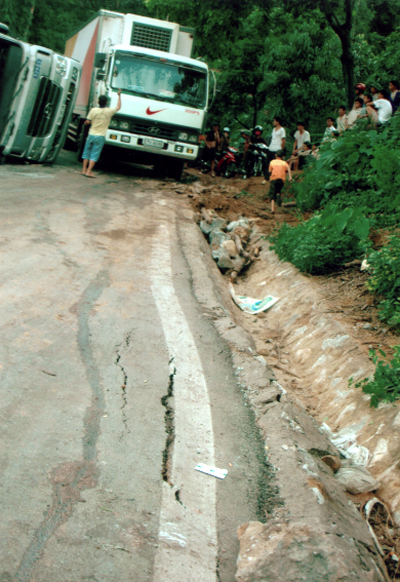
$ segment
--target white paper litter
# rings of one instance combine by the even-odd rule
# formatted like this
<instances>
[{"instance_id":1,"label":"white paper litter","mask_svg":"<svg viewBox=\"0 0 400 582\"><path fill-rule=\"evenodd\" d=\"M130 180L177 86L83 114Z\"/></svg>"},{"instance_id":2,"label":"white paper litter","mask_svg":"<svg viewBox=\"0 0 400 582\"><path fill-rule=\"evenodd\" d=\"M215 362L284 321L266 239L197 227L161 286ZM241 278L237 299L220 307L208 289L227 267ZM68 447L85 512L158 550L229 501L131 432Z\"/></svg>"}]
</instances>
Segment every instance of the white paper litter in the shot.
<instances>
[{"instance_id":1,"label":"white paper litter","mask_svg":"<svg viewBox=\"0 0 400 582\"><path fill-rule=\"evenodd\" d=\"M199 463L195 468L195 470L205 473L218 478L220 479L224 479L228 473L228 470L221 469L214 467L201 463Z\"/></svg>"},{"instance_id":2,"label":"white paper litter","mask_svg":"<svg viewBox=\"0 0 400 582\"><path fill-rule=\"evenodd\" d=\"M244 311L251 314L256 314L264 311L271 307L278 301L278 298L270 296L265 296L262 300L250 298L251 297L236 295L233 285L229 282L229 287L230 293L234 302Z\"/></svg>"},{"instance_id":3,"label":"white paper litter","mask_svg":"<svg viewBox=\"0 0 400 582\"><path fill-rule=\"evenodd\" d=\"M368 466L371 457L369 450L365 447L357 444L356 433L350 426L341 430L336 434L334 434L326 423L321 424L321 430L326 434L332 443L345 458L351 459L354 464Z\"/></svg>"}]
</instances>

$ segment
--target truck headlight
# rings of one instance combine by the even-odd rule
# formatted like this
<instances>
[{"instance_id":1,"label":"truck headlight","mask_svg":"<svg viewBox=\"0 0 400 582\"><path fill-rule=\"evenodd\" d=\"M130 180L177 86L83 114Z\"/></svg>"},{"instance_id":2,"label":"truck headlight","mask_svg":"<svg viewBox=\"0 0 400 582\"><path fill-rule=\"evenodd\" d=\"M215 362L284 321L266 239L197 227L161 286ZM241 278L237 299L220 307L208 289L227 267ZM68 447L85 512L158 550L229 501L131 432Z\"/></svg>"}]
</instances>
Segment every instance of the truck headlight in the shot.
<instances>
[{"instance_id":1,"label":"truck headlight","mask_svg":"<svg viewBox=\"0 0 400 582\"><path fill-rule=\"evenodd\" d=\"M180 132L178 135L178 139L182 141L186 141L188 138L188 134L184 132Z\"/></svg>"},{"instance_id":2,"label":"truck headlight","mask_svg":"<svg viewBox=\"0 0 400 582\"><path fill-rule=\"evenodd\" d=\"M66 76L67 68L67 61L66 59L61 57L57 57L57 62L55 70L56 74L57 72L60 76L64 77Z\"/></svg>"},{"instance_id":3,"label":"truck headlight","mask_svg":"<svg viewBox=\"0 0 400 582\"><path fill-rule=\"evenodd\" d=\"M123 121L119 122L119 128L123 130L129 130L130 126L129 122L127 121Z\"/></svg>"},{"instance_id":4,"label":"truck headlight","mask_svg":"<svg viewBox=\"0 0 400 582\"><path fill-rule=\"evenodd\" d=\"M116 119L111 119L109 126L109 127L114 128L118 128L118 120Z\"/></svg>"},{"instance_id":5,"label":"truck headlight","mask_svg":"<svg viewBox=\"0 0 400 582\"><path fill-rule=\"evenodd\" d=\"M188 141L192 143L197 143L198 139L198 135L196 134L190 134L188 138Z\"/></svg>"},{"instance_id":6,"label":"truck headlight","mask_svg":"<svg viewBox=\"0 0 400 582\"><path fill-rule=\"evenodd\" d=\"M78 70L75 66L73 69L73 71L71 76L72 78L72 80L76 81L77 79L78 74Z\"/></svg>"}]
</instances>

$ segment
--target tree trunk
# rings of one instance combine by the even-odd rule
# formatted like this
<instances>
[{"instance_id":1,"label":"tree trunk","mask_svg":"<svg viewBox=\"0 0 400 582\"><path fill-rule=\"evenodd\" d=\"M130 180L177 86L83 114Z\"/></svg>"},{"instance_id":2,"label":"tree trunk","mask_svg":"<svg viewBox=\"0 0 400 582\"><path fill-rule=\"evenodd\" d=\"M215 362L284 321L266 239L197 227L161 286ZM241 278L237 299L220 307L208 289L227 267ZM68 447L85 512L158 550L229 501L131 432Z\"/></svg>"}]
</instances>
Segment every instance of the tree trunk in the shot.
<instances>
[{"instance_id":1,"label":"tree trunk","mask_svg":"<svg viewBox=\"0 0 400 582\"><path fill-rule=\"evenodd\" d=\"M338 16L334 11L332 4L330 0L320 0L320 8L325 15L332 30L336 33L340 40L342 47L341 63L342 65L345 89L349 108L352 109L354 102L354 55L352 49L351 36L354 5L355 0L344 0L343 5L345 16L345 20L342 24L339 20Z\"/></svg>"},{"instance_id":2,"label":"tree trunk","mask_svg":"<svg viewBox=\"0 0 400 582\"><path fill-rule=\"evenodd\" d=\"M355 87L354 64L354 55L352 50L351 45L350 35L348 34L340 39L342 43L342 49L341 62L342 64L344 81L348 108L351 109L353 108L355 96L355 92L354 85Z\"/></svg>"}]
</instances>

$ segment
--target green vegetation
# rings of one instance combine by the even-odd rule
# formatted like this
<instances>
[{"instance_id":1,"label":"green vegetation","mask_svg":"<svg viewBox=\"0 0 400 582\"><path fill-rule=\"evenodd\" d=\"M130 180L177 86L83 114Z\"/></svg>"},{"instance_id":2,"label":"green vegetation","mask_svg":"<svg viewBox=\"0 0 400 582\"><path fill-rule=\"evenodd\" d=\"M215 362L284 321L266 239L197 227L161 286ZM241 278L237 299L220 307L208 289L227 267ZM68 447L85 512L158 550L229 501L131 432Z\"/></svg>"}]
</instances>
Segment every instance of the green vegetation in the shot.
<instances>
[{"instance_id":1,"label":"green vegetation","mask_svg":"<svg viewBox=\"0 0 400 582\"><path fill-rule=\"evenodd\" d=\"M379 314L382 320L388 323L391 327L400 328L400 238L397 236L392 236L388 245L383 247L379 250L371 253L368 258L369 267L372 273L367 283L367 288L375 294L384 298L379 305Z\"/></svg>"},{"instance_id":2,"label":"green vegetation","mask_svg":"<svg viewBox=\"0 0 400 582\"><path fill-rule=\"evenodd\" d=\"M369 224L367 220L359 209L347 208L340 211L337 206L330 204L321 212L316 213L309 220L302 222L297 227L291 227L285 224L269 237L273 244L271 248L275 250L281 260L292 262L299 270L308 272L312 274L320 274L328 272L341 266L345 263L363 255L368 245L367 238L369 230Z\"/></svg>"},{"instance_id":3,"label":"green vegetation","mask_svg":"<svg viewBox=\"0 0 400 582\"><path fill-rule=\"evenodd\" d=\"M388 362L385 352L379 349L379 354L385 359L379 359L377 354L374 350L370 350L370 356L376 367L374 375L371 379L367 378L355 384L356 388L362 388L363 392L371 395L371 399L370 403L372 407L377 407L380 402L394 402L400 398L400 344L394 347L394 353L392 359ZM353 379L350 377L349 385L353 385Z\"/></svg>"}]
</instances>

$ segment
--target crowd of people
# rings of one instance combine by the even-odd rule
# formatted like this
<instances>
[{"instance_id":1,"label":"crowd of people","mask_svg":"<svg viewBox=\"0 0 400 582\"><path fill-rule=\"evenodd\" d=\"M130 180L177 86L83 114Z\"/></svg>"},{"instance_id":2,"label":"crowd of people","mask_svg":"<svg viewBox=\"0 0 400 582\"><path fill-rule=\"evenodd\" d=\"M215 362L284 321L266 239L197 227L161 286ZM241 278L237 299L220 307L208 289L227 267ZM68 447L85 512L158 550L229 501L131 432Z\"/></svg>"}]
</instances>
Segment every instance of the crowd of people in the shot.
<instances>
[{"instance_id":1,"label":"crowd of people","mask_svg":"<svg viewBox=\"0 0 400 582\"><path fill-rule=\"evenodd\" d=\"M241 130L241 135L238 141L237 146L242 159L244 179L248 176L254 153L254 147L264 143L266 151L263 167L264 179L262 183L270 182L271 211L274 212L274 203L276 199L280 203L280 194L287 175L291 180L291 170L295 171L302 168L308 156L319 158L318 144L311 142L311 137L303 121L297 122L297 130L293 136L294 140L291 154L286 161L286 132L282 124L282 119L277 115L273 120L273 129L268 141L262 137L263 129L259 124L252 131L245 129ZM389 91L375 86L370 86L369 92L366 92L366 85L358 82L355 87L355 98L353 107L349 112L344 105L338 106L338 118L328 117L321 143L329 142L335 140L345 132L355 128L361 119L367 120L369 125L373 127L384 126L400 106L400 84L393 79L389 84ZM225 127L220 135L219 123L214 123L213 127L204 137L205 146L203 152L203 162L210 165L211 176L215 177L215 160L218 155L223 155L231 145L230 131L229 127Z\"/></svg>"}]
</instances>

